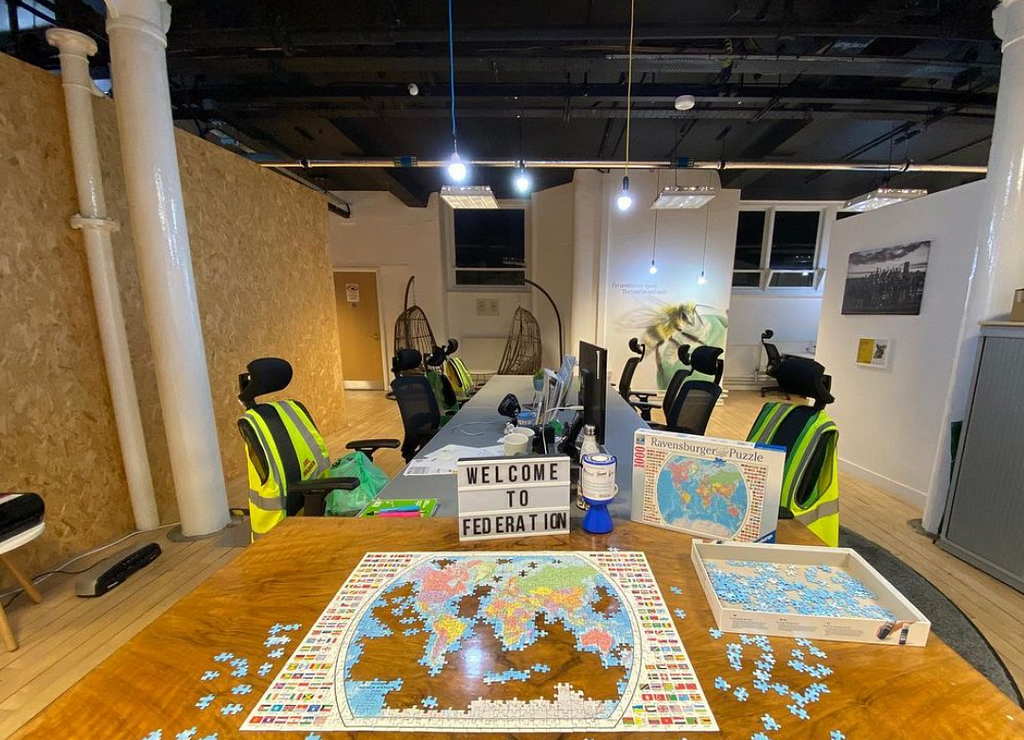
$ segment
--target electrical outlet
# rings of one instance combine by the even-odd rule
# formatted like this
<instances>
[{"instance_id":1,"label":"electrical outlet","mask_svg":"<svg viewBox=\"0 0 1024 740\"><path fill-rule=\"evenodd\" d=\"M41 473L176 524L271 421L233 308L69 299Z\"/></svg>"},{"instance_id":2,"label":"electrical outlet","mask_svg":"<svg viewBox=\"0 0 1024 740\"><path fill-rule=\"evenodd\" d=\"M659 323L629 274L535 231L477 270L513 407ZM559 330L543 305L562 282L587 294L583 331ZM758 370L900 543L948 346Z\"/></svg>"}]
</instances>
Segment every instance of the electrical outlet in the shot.
<instances>
[{"instance_id":1,"label":"electrical outlet","mask_svg":"<svg viewBox=\"0 0 1024 740\"><path fill-rule=\"evenodd\" d=\"M499 304L498 299L492 299L476 299L476 314L479 316L499 316Z\"/></svg>"}]
</instances>

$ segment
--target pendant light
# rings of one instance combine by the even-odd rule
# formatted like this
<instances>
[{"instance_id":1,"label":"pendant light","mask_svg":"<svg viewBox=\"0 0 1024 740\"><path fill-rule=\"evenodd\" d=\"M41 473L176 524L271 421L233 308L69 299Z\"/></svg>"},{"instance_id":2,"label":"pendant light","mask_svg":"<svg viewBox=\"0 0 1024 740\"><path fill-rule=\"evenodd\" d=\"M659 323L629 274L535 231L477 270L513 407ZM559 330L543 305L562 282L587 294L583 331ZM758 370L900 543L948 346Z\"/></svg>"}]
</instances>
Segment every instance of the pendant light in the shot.
<instances>
[{"instance_id":1,"label":"pendant light","mask_svg":"<svg viewBox=\"0 0 1024 740\"><path fill-rule=\"evenodd\" d=\"M513 180L513 184L516 190L521 194L526 194L530 192L532 185L532 181L525 169L525 163L523 157L522 111L517 114L519 149L519 161L516 175Z\"/></svg>"},{"instance_id":2,"label":"pendant light","mask_svg":"<svg viewBox=\"0 0 1024 740\"><path fill-rule=\"evenodd\" d=\"M652 257L649 269L649 273L653 275L657 274L658 270L656 263L656 252L658 228L658 212L655 210L654 223L654 237L652 247Z\"/></svg>"},{"instance_id":3,"label":"pendant light","mask_svg":"<svg viewBox=\"0 0 1024 740\"><path fill-rule=\"evenodd\" d=\"M630 0L630 25L627 70L627 100L625 142L625 167L622 188L616 202L618 209L622 212L628 211L632 207L633 199L629 191L629 181L628 172L630 161L630 135L631 113L631 96L632 74L634 32L635 12L635 0ZM656 273L656 268L652 263L652 274Z\"/></svg>"},{"instance_id":4,"label":"pendant light","mask_svg":"<svg viewBox=\"0 0 1024 740\"><path fill-rule=\"evenodd\" d=\"M448 32L449 54L450 90L450 110L453 151L447 166L447 173L454 182L460 183L467 177L468 170L466 165L458 155L456 117L455 90L455 70L453 40L453 0L448 0Z\"/></svg>"},{"instance_id":5,"label":"pendant light","mask_svg":"<svg viewBox=\"0 0 1024 740\"><path fill-rule=\"evenodd\" d=\"M710 207L706 205L704 209L706 218L705 221L705 230L702 256L701 271L697 281L698 285L704 286L707 282L706 271L706 253L709 227ZM707 188L711 190L711 174L709 171L708 176L708 184ZM657 210L654 211L657 215Z\"/></svg>"}]
</instances>

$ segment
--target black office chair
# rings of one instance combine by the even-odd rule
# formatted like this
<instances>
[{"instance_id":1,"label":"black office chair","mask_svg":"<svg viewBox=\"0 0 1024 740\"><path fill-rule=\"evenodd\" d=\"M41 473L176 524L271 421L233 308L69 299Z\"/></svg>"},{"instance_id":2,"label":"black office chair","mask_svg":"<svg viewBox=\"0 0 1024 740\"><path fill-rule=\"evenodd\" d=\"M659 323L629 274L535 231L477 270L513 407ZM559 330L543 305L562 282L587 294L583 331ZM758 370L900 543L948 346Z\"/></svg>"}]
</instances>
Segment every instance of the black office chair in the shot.
<instances>
[{"instance_id":1,"label":"black office chair","mask_svg":"<svg viewBox=\"0 0 1024 740\"><path fill-rule=\"evenodd\" d=\"M407 463L432 439L441 426L441 416L435 393L428 380L423 375L409 375L395 378L390 385L398 402L403 424L405 437L401 447L402 456Z\"/></svg>"},{"instance_id":2,"label":"black office chair","mask_svg":"<svg viewBox=\"0 0 1024 740\"><path fill-rule=\"evenodd\" d=\"M629 340L629 349L637 355L629 357L623 367L617 387L618 392L623 399L630 403L631 396L636 396L639 400L647 401L650 394L631 393L631 384L636 369L640 362L644 359L646 348L644 344L635 337Z\"/></svg>"},{"instance_id":3,"label":"black office chair","mask_svg":"<svg viewBox=\"0 0 1024 740\"><path fill-rule=\"evenodd\" d=\"M638 400L625 399L639 412L643 420L650 422L652 409L667 409L671 407L683 383L693 372L692 368L688 367L689 361L683 358L688 356L689 345L681 345L677 352L679 359L685 366L674 373L666 389L661 403L652 402L648 399L654 394L633 392L630 394Z\"/></svg>"},{"instance_id":4,"label":"black office chair","mask_svg":"<svg viewBox=\"0 0 1024 740\"><path fill-rule=\"evenodd\" d=\"M776 370L783 360L782 356L776 345L768 340L772 339L774 335L773 329L765 329L761 336L761 340L766 356L766 366L765 371L768 376L774 378ZM776 393L784 394L787 399L791 397L777 385L771 386L765 386L760 389L761 396L764 397L769 393L777 392Z\"/></svg>"},{"instance_id":5,"label":"black office chair","mask_svg":"<svg viewBox=\"0 0 1024 740\"><path fill-rule=\"evenodd\" d=\"M720 356L723 352L722 348L707 346L698 347L690 353L688 345L684 345L681 352L683 358L691 367L691 372L697 372L714 377L713 381L685 379L671 404L665 406L666 424L651 424L651 428L701 435L705 433L710 417L722 391L720 383L724 370L724 363Z\"/></svg>"},{"instance_id":6,"label":"black office chair","mask_svg":"<svg viewBox=\"0 0 1024 740\"><path fill-rule=\"evenodd\" d=\"M293 415L304 414L315 435L301 443L306 446L323 446L323 441L307 408L297 400L258 402L257 397L285 390L293 376L292 365L282 358L259 358L248 363L246 372L238 376L239 391L238 399L246 411L238 421L238 429L245 445L249 461L261 484L265 486L271 473L268 454L278 458L283 472L282 490L287 515L292 516L303 510L306 516L323 516L326 495L333 490L354 490L360 483L359 479L347 477L313 477L316 471L302 470L298 460L309 457L308 451L301 448L288 432L284 419L301 429L306 426ZM350 441L345 447L366 454L369 459L381 448L396 449L400 443L395 439L366 439ZM253 416L259 417L272 438L266 441ZM270 441L274 447L268 449Z\"/></svg>"}]
</instances>

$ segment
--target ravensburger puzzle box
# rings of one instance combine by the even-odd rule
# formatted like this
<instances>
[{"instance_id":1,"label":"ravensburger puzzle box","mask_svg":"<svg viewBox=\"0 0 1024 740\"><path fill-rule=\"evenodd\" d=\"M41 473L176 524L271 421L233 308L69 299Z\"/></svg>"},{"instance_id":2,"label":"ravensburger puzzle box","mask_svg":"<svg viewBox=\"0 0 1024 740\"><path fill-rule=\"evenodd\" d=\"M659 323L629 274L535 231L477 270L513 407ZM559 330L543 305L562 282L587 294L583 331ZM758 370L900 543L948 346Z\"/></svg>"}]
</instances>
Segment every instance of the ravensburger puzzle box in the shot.
<instances>
[{"instance_id":1,"label":"ravensburger puzzle box","mask_svg":"<svg viewBox=\"0 0 1024 740\"><path fill-rule=\"evenodd\" d=\"M785 462L785 448L745 442L641 428L634 435L631 520L708 538L749 542L774 542Z\"/></svg>"}]
</instances>

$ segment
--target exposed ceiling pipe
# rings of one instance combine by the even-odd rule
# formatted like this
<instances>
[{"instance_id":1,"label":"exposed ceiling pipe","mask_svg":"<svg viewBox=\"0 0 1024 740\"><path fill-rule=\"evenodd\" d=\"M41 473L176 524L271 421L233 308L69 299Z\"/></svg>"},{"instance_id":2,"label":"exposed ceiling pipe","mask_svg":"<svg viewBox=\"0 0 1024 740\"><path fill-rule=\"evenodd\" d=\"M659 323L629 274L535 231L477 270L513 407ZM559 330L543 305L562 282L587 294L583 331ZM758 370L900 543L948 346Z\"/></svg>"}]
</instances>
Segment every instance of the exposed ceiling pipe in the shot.
<instances>
[{"instance_id":1,"label":"exposed ceiling pipe","mask_svg":"<svg viewBox=\"0 0 1024 740\"><path fill-rule=\"evenodd\" d=\"M107 214L92 102L93 96L103 96L93 84L89 71L89 57L97 52L96 43L84 34L66 29L51 28L46 31L46 41L59 49L62 81L66 106L79 211L71 220L71 227L82 230L101 343L125 474L136 525L141 531L159 526L159 520L126 331L110 235L118 226Z\"/></svg>"},{"instance_id":2,"label":"exposed ceiling pipe","mask_svg":"<svg viewBox=\"0 0 1024 740\"><path fill-rule=\"evenodd\" d=\"M843 162L708 160L691 160L684 158L672 160L629 161L628 169L670 169L733 170L858 171L899 173L918 172L970 174L986 174L988 166L899 162ZM281 169L332 169L389 168L442 168L448 165L448 160L421 160L414 157L404 156L391 158L375 157L288 160L270 159L260 156L250 156L251 160L263 167ZM554 169L626 169L628 164L621 160L524 160L474 159L466 163L475 167L509 168Z\"/></svg>"}]
</instances>

